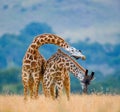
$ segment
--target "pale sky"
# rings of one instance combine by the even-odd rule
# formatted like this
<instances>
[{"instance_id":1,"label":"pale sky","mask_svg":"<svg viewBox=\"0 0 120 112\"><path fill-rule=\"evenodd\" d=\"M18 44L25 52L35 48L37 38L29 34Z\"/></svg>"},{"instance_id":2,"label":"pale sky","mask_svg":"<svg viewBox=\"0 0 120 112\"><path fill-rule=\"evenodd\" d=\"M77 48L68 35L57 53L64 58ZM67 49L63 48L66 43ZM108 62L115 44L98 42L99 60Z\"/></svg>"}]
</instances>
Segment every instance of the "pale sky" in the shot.
<instances>
[{"instance_id":1,"label":"pale sky","mask_svg":"<svg viewBox=\"0 0 120 112\"><path fill-rule=\"evenodd\" d=\"M71 42L76 42L80 40L84 40L87 38L89 38L91 42L98 41L96 42L105 43L111 43L113 44L120 43L120 12L119 14L120 8L120 1L118 0L66 0L68 1L62 0L50 0L48 3L48 0L0 0L0 36L1 36L5 33L19 34L20 30L24 28L25 26L26 25L32 22L42 22L46 23L51 26L53 30L56 34L61 36L65 38L66 39L70 39Z\"/></svg>"}]
</instances>

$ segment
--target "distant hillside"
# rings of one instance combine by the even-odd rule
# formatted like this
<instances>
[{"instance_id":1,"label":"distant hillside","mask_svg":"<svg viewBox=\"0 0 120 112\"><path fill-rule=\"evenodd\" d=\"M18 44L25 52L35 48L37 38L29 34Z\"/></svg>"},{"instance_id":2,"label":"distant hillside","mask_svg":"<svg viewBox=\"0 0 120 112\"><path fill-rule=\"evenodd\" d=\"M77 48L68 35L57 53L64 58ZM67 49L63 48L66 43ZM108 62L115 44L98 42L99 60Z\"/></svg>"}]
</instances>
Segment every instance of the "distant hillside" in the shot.
<instances>
[{"instance_id":1,"label":"distant hillside","mask_svg":"<svg viewBox=\"0 0 120 112\"><path fill-rule=\"evenodd\" d=\"M54 32L51 27L44 23L34 23L36 22L29 24L23 29L21 31L19 35L11 34L5 34L1 37L0 38L0 68L4 68L12 66L21 66L22 62L22 59L29 45L32 41L34 37L35 36L39 34L46 33L54 33ZM119 47L120 49L120 44L116 45L106 44L107 45L102 45L98 43L89 43L86 41L80 41L77 43L70 44L78 49L82 50L83 54L85 54L87 58L87 60L85 61L77 60L84 66L94 68L99 68L99 70L104 69L111 69L108 71L116 70L120 68L120 52ZM51 56L57 49L57 46L51 45L45 45L40 48L41 54L42 54L47 58ZM70 43L70 42L66 40L66 41ZM52 52L51 50L52 48Z\"/></svg>"}]
</instances>

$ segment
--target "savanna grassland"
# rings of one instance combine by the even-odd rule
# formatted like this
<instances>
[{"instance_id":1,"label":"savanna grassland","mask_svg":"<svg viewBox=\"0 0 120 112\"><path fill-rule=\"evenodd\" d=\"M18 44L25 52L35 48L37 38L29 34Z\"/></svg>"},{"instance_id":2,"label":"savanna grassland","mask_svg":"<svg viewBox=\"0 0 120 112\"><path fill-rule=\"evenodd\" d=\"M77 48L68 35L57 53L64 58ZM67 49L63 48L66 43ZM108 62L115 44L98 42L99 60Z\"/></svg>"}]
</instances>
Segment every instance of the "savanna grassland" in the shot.
<instances>
[{"instance_id":1,"label":"savanna grassland","mask_svg":"<svg viewBox=\"0 0 120 112\"><path fill-rule=\"evenodd\" d=\"M43 95L40 95L38 100L32 100L28 99L28 100L26 103L23 99L23 96L15 95L0 95L0 112L120 112L120 96L118 95L83 95L71 95L71 97L70 101L67 101L67 99L65 95L63 95L61 99L57 100L46 99Z\"/></svg>"}]
</instances>

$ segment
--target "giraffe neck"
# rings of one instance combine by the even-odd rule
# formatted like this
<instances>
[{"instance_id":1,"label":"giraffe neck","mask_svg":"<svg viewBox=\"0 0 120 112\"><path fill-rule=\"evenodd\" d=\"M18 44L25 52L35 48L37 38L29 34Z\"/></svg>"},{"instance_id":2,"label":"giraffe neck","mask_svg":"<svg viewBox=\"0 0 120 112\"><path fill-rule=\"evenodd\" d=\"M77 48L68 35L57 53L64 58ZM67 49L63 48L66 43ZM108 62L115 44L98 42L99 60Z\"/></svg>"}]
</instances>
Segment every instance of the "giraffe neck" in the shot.
<instances>
[{"instance_id":1,"label":"giraffe neck","mask_svg":"<svg viewBox=\"0 0 120 112\"><path fill-rule=\"evenodd\" d=\"M54 61L55 62L56 60L59 67L63 67L63 66L67 68L65 69L67 69L75 75L75 77L79 78L81 81L81 78L83 78L85 73L86 69L85 69L81 66L74 60L66 54L64 53L59 49L57 53L53 55Z\"/></svg>"},{"instance_id":2,"label":"giraffe neck","mask_svg":"<svg viewBox=\"0 0 120 112\"><path fill-rule=\"evenodd\" d=\"M56 35L52 34L44 34L37 36L33 41L31 45L30 45L28 49L34 50L38 50L39 47L45 44L53 44L61 47L65 49L67 49L69 46L62 38Z\"/></svg>"},{"instance_id":3,"label":"giraffe neck","mask_svg":"<svg viewBox=\"0 0 120 112\"><path fill-rule=\"evenodd\" d=\"M82 58L84 61L85 57L81 52L82 51L75 49L77 48L72 47L67 43L60 37L56 35L52 34L43 34L38 36L33 40L33 41L31 45L29 47L27 51L29 53L33 55L35 54L35 56L37 52L38 54L38 48L43 45L46 44L53 44L58 46L64 49L68 52L74 57L78 59L78 58Z\"/></svg>"}]
</instances>

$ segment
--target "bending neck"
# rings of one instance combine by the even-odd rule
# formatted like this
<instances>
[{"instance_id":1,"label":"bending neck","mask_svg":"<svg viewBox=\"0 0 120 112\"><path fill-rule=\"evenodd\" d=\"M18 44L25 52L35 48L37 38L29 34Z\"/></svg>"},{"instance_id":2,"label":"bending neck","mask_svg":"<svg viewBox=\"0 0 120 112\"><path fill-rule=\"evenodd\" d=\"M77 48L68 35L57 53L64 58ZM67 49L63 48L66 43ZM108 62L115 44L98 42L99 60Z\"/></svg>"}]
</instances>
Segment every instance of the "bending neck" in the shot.
<instances>
[{"instance_id":1,"label":"bending neck","mask_svg":"<svg viewBox=\"0 0 120 112\"><path fill-rule=\"evenodd\" d=\"M56 35L52 34L43 34L38 36L33 40L33 44L32 42L31 48L33 46L36 46L33 48L37 49L41 46L45 44L53 44L63 48L68 48L69 46L62 38Z\"/></svg>"},{"instance_id":2,"label":"bending neck","mask_svg":"<svg viewBox=\"0 0 120 112\"><path fill-rule=\"evenodd\" d=\"M66 66L70 68L70 69L74 71L74 69L80 71L81 71L85 74L86 69L84 68L79 64L72 58L71 57L60 50L58 50L58 55L60 55L63 59L63 56L66 63ZM71 70L71 72L72 72L72 71Z\"/></svg>"}]
</instances>

